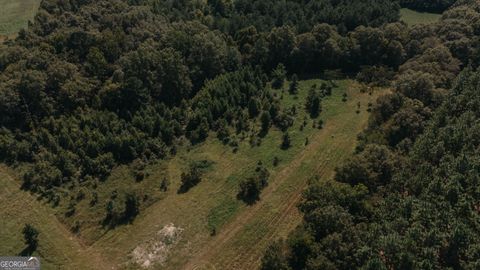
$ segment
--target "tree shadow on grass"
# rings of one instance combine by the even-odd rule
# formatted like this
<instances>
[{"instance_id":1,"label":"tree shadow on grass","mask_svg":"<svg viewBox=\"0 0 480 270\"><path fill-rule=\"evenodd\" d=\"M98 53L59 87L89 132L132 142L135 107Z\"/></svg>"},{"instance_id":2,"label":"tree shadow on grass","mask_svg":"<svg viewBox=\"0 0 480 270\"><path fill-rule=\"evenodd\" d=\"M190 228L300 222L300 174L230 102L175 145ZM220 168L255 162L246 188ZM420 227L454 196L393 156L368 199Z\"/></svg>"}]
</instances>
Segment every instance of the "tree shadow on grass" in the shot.
<instances>
[{"instance_id":1,"label":"tree shadow on grass","mask_svg":"<svg viewBox=\"0 0 480 270\"><path fill-rule=\"evenodd\" d=\"M36 246L31 246L29 245L23 249L18 255L19 256L31 256L36 249Z\"/></svg>"}]
</instances>

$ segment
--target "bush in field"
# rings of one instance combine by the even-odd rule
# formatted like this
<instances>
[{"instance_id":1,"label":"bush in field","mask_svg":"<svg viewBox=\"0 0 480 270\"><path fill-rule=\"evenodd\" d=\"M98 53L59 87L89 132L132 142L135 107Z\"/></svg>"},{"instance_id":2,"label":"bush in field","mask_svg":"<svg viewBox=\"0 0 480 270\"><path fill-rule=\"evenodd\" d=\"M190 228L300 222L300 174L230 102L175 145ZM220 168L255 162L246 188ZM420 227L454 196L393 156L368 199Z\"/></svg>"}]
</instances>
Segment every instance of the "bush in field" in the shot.
<instances>
[{"instance_id":1,"label":"bush in field","mask_svg":"<svg viewBox=\"0 0 480 270\"><path fill-rule=\"evenodd\" d=\"M38 246L38 239L39 231L34 227L30 224L25 224L24 228L23 228L22 232L24 239L26 246L27 244L27 249L32 252L35 251Z\"/></svg>"},{"instance_id":2,"label":"bush in field","mask_svg":"<svg viewBox=\"0 0 480 270\"><path fill-rule=\"evenodd\" d=\"M306 101L305 106L306 111L309 113L311 118L316 118L319 116L322 109L321 106L321 96L318 92L313 86L309 91Z\"/></svg>"},{"instance_id":3,"label":"bush in field","mask_svg":"<svg viewBox=\"0 0 480 270\"><path fill-rule=\"evenodd\" d=\"M248 204L252 204L259 200L261 192L268 184L269 173L267 169L262 166L264 165L259 164L255 171L255 172L252 176L247 178L240 182L239 187L239 192L236 196L243 201Z\"/></svg>"},{"instance_id":4,"label":"bush in field","mask_svg":"<svg viewBox=\"0 0 480 270\"><path fill-rule=\"evenodd\" d=\"M191 188L197 185L201 180L201 174L200 169L195 166L191 166L188 173L182 173L181 178L181 185L178 191L178 193L184 193L188 192Z\"/></svg>"},{"instance_id":5,"label":"bush in field","mask_svg":"<svg viewBox=\"0 0 480 270\"><path fill-rule=\"evenodd\" d=\"M291 144L291 140L290 136L288 132L285 132L282 137L282 142L281 147L284 151L285 150L289 148L290 148Z\"/></svg>"}]
</instances>

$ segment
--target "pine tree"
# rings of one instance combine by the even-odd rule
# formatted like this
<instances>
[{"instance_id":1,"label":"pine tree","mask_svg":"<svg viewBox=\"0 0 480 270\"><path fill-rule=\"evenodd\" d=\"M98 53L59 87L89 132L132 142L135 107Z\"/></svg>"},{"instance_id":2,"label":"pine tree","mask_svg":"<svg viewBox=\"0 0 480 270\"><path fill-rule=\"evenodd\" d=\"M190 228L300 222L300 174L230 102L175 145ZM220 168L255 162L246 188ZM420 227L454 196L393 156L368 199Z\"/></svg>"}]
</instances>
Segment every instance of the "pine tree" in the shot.
<instances>
[{"instance_id":1,"label":"pine tree","mask_svg":"<svg viewBox=\"0 0 480 270\"><path fill-rule=\"evenodd\" d=\"M139 203L138 198L135 194L129 193L126 196L125 201L124 220L128 222L132 222L139 213Z\"/></svg>"},{"instance_id":2,"label":"pine tree","mask_svg":"<svg viewBox=\"0 0 480 270\"><path fill-rule=\"evenodd\" d=\"M271 123L271 117L269 112L268 111L264 111L261 115L260 120L261 118L261 133L263 134L267 134L269 129L270 129Z\"/></svg>"},{"instance_id":3,"label":"pine tree","mask_svg":"<svg viewBox=\"0 0 480 270\"><path fill-rule=\"evenodd\" d=\"M286 149L290 148L291 144L291 140L290 136L288 132L285 132L282 137L282 142L281 147L282 149Z\"/></svg>"},{"instance_id":4,"label":"pine tree","mask_svg":"<svg viewBox=\"0 0 480 270\"><path fill-rule=\"evenodd\" d=\"M293 74L289 88L289 93L293 95L298 94L298 89L299 85L298 80L298 76L295 74Z\"/></svg>"},{"instance_id":5,"label":"pine tree","mask_svg":"<svg viewBox=\"0 0 480 270\"><path fill-rule=\"evenodd\" d=\"M311 88L307 97L306 104L305 106L308 113L310 114L311 118L315 118L318 117L321 111L321 99L317 91L313 88Z\"/></svg>"},{"instance_id":6,"label":"pine tree","mask_svg":"<svg viewBox=\"0 0 480 270\"><path fill-rule=\"evenodd\" d=\"M283 88L286 77L286 71L285 66L281 63L280 63L273 72L272 75L273 78L272 83L272 87L275 89L279 89Z\"/></svg>"},{"instance_id":7,"label":"pine tree","mask_svg":"<svg viewBox=\"0 0 480 270\"><path fill-rule=\"evenodd\" d=\"M254 118L257 117L260 112L260 105L261 107L259 100L255 98L251 98L248 104L248 110L250 118Z\"/></svg>"}]
</instances>

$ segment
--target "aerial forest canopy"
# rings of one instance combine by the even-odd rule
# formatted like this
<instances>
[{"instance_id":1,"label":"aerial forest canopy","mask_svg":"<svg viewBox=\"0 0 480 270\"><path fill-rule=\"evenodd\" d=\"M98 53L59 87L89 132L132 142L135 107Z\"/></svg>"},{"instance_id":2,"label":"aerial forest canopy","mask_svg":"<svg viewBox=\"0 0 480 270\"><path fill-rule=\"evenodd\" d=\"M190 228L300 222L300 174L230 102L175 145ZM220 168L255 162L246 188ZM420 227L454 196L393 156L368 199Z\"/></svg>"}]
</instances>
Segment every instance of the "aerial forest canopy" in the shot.
<instances>
[{"instance_id":1,"label":"aerial forest canopy","mask_svg":"<svg viewBox=\"0 0 480 270\"><path fill-rule=\"evenodd\" d=\"M275 27L284 26L293 26L299 33L307 32L317 23L326 23L337 26L342 33L361 25L368 26L380 26L385 23L397 21L400 17L398 12L399 6L396 1L374 0L343 0L339 1L333 0L289 0L285 1L267 0L232 0L184 1L142 0L152 4L156 12L184 18L199 19L205 24L233 35L243 28L253 26L260 31L268 31Z\"/></svg>"},{"instance_id":2,"label":"aerial forest canopy","mask_svg":"<svg viewBox=\"0 0 480 270\"><path fill-rule=\"evenodd\" d=\"M107 201L99 201L94 190L105 183L115 168L128 166L136 170L135 178L141 182L145 165L174 156L179 146L200 144L213 134L223 143L236 149L237 143L232 137L260 122L263 135L273 126L283 132L281 148L290 148L289 129L294 121L289 110L279 107L281 95L274 93L290 78L289 92L293 95L298 91L298 79L316 74L354 77L366 87L382 86L392 88L372 106L368 127L359 137L360 142L355 155L337 169L334 180L312 181L299 207L304 216L303 224L285 241L275 242L262 260L263 270L298 269L476 269L480 260L478 188L478 164L479 71L480 2L475 0L450 1L328 0L204 0L43 0L34 21L14 39L0 44L0 161L13 167L22 174L22 188L38 195L55 206L64 206L66 216L75 214L75 203L84 187L92 192L93 204L106 205L104 225L109 229L121 222L131 222L142 206L136 196L125 193L125 211L119 214L114 205L116 193ZM400 7L433 12L444 12L439 22L411 27L399 20ZM322 97L332 90L333 82L323 85L321 94L313 87L305 107L313 119L320 114ZM251 195L251 186L265 188L269 172L259 164L255 175L243 183L244 194ZM182 175L183 193L201 181L202 166L193 166Z\"/></svg>"},{"instance_id":3,"label":"aerial forest canopy","mask_svg":"<svg viewBox=\"0 0 480 270\"><path fill-rule=\"evenodd\" d=\"M442 12L451 6L457 1L455 0L427 0L423 1L411 0L400 0L400 5L403 7L425 12L433 12L440 13Z\"/></svg>"}]
</instances>

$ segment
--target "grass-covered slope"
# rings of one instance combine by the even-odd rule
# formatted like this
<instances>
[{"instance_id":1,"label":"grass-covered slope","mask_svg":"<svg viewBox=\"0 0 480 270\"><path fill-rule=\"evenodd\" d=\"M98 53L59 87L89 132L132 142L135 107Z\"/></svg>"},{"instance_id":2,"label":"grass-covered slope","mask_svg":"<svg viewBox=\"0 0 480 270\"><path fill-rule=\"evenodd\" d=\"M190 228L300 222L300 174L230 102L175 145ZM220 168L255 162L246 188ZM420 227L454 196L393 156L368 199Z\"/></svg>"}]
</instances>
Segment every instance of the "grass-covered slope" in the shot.
<instances>
[{"instance_id":1,"label":"grass-covered slope","mask_svg":"<svg viewBox=\"0 0 480 270\"><path fill-rule=\"evenodd\" d=\"M4 166L0 164L0 205L3 205L0 209L0 256L12 256L20 254L26 246L23 239L22 230L25 224L32 224L39 232L38 240L40 245L32 255L41 257L42 269L98 269L104 262L97 250L87 247L57 220L52 210L47 206L36 200L36 198L28 193L20 190L18 181L12 176L13 174Z\"/></svg>"},{"instance_id":2,"label":"grass-covered slope","mask_svg":"<svg viewBox=\"0 0 480 270\"><path fill-rule=\"evenodd\" d=\"M326 121L323 129L313 128L313 121L307 117L307 126L300 132L300 127L306 114L303 107L308 91L313 84L320 84L321 80L300 81L300 93L295 97L285 92L281 107L287 108L296 105L298 113L294 126L290 130L292 146L289 150L280 150L282 132L273 128L258 147L251 147L248 139L240 142L238 151L234 154L231 147L224 146L219 140L211 138L197 147L180 149L174 158L165 163L157 164L161 170L149 169L152 173L145 181L160 183L163 177L168 177L171 181L170 188L165 197L142 212L132 225L123 226L108 232L92 246L108 251L108 260L124 261L136 247L153 240L157 232L172 222L175 227L183 229L178 242L170 247L164 264L165 269L209 269L214 266L218 269L256 269L259 265L261 256L270 242L280 237L285 237L302 219L296 207L302 192L308 181L318 176L323 179L331 177L336 166L351 154L356 144L356 136L366 125L368 117L368 102L373 103L381 92L360 93L358 84L352 81L339 81L331 96L323 100L323 112L316 122L320 119ZM239 182L250 175L260 160L270 172L269 184L262 193L258 202L251 207L236 198ZM181 175L192 161L206 160L213 165L205 171L202 182L185 194L177 194ZM276 156L281 161L277 167L273 166L273 160ZM347 102L342 101L343 93L347 93ZM306 137L310 142L305 145Z\"/></svg>"},{"instance_id":3,"label":"grass-covered slope","mask_svg":"<svg viewBox=\"0 0 480 270\"><path fill-rule=\"evenodd\" d=\"M21 29L27 27L29 21L31 21L35 15L40 4L40 0L0 0L0 41L6 37L11 36L18 32Z\"/></svg>"},{"instance_id":4,"label":"grass-covered slope","mask_svg":"<svg viewBox=\"0 0 480 270\"><path fill-rule=\"evenodd\" d=\"M401 20L405 22L409 25L411 26L419 24L428 24L437 22L441 17L441 14L432 13L424 12L420 12L406 8L403 8L400 10Z\"/></svg>"}]
</instances>

